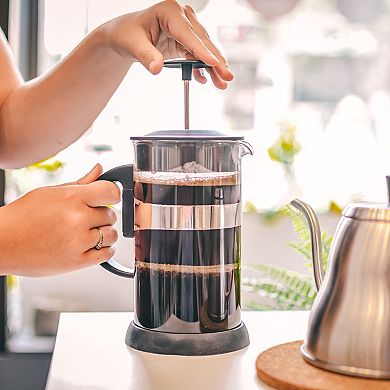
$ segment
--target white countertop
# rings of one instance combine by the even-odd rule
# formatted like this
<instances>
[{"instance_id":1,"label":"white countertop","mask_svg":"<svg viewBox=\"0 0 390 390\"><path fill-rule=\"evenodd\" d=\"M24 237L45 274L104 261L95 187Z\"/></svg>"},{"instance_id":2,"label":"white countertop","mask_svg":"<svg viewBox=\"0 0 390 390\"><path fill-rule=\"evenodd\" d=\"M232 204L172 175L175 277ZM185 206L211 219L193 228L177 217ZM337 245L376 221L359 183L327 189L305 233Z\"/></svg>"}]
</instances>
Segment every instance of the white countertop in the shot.
<instances>
[{"instance_id":1,"label":"white countertop","mask_svg":"<svg viewBox=\"0 0 390 390\"><path fill-rule=\"evenodd\" d=\"M220 355L201 357L167 356L140 352L127 347L124 340L127 328L132 318L132 313L62 313L57 337L46 390L82 389L87 390L120 390L124 389L151 390L173 390L177 389L192 390L235 390L268 389L270 388L256 379L255 360L260 352L274 345L305 338L308 312L242 312L242 318L248 327L251 343L249 347L241 351Z\"/></svg>"}]
</instances>

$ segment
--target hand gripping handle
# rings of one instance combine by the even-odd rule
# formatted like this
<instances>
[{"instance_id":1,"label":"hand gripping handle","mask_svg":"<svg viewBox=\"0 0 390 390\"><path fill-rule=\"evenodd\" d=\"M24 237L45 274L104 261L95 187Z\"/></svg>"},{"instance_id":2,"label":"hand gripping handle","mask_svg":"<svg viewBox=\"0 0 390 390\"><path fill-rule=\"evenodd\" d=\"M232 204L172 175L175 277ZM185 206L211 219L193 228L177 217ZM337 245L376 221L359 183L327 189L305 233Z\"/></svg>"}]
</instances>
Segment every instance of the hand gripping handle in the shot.
<instances>
[{"instance_id":1,"label":"hand gripping handle","mask_svg":"<svg viewBox=\"0 0 390 390\"><path fill-rule=\"evenodd\" d=\"M134 238L134 195L133 172L133 165L128 164L111 169L100 176L97 180L104 180L121 183L123 188L122 193L122 232L124 237L129 238ZM135 277L135 270L122 265L113 259L110 260L101 264L100 265L107 270L119 276L131 278Z\"/></svg>"}]
</instances>

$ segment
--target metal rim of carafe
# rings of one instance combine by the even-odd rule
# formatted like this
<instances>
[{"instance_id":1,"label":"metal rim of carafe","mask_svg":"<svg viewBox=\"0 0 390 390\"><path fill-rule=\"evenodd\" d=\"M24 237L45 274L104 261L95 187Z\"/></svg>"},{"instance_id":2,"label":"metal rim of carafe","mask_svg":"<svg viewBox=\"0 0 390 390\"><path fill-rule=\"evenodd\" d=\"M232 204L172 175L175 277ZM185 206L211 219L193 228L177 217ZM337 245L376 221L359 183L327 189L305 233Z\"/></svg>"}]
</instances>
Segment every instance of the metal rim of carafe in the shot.
<instances>
[{"instance_id":1,"label":"metal rim of carafe","mask_svg":"<svg viewBox=\"0 0 390 390\"><path fill-rule=\"evenodd\" d=\"M301 353L304 359L309 363L319 368L329 371L350 376L354 377L358 377L376 379L390 379L390 371L384 370L368 369L350 366L331 363L317 358L307 351L305 344L301 346Z\"/></svg>"},{"instance_id":2,"label":"metal rim of carafe","mask_svg":"<svg viewBox=\"0 0 390 390\"><path fill-rule=\"evenodd\" d=\"M188 142L186 141L193 142L200 142L205 141L209 142L216 141L216 142L221 141L232 142L241 141L245 140L243 136L222 136L224 135L218 136L200 136L190 135L186 136L180 135L168 135L164 136L152 135L147 135L143 136L134 136L130 137L130 141L157 141L162 142L167 141Z\"/></svg>"},{"instance_id":3,"label":"metal rim of carafe","mask_svg":"<svg viewBox=\"0 0 390 390\"><path fill-rule=\"evenodd\" d=\"M184 129L179 129L177 130L156 130L152 132L145 134L141 136L131 136L129 140L140 141L144 140L163 141L180 141L178 142L192 141L244 141L244 136L227 135L220 132L216 130Z\"/></svg>"}]
</instances>

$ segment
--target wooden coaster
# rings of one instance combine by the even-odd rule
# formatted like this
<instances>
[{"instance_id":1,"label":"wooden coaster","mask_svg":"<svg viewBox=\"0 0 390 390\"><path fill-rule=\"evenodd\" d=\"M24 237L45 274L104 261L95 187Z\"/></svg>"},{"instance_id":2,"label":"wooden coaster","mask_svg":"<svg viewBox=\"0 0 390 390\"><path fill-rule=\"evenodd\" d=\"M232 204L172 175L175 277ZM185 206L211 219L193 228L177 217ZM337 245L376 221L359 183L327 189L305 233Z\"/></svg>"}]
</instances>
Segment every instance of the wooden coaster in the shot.
<instances>
[{"instance_id":1,"label":"wooden coaster","mask_svg":"<svg viewBox=\"0 0 390 390\"><path fill-rule=\"evenodd\" d=\"M300 348L303 342L297 341L275 346L261 353L258 357L256 361L257 376L265 383L277 389L288 390L339 390L343 389L364 390L376 389L374 390L390 389L390 380L367 379L348 376L334 373L314 367L305 361L301 355Z\"/></svg>"}]
</instances>

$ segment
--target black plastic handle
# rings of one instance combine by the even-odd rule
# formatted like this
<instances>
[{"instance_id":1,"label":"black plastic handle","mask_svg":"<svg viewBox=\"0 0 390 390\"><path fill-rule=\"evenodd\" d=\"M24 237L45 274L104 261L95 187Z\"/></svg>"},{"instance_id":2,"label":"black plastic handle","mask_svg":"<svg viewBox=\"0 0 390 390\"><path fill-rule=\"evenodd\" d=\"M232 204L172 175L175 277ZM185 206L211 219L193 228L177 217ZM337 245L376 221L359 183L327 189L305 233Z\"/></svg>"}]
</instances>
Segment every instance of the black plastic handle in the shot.
<instances>
[{"instance_id":1,"label":"black plastic handle","mask_svg":"<svg viewBox=\"0 0 390 390\"><path fill-rule=\"evenodd\" d=\"M129 238L134 238L134 194L133 171L133 165L129 164L111 169L100 176L97 180L104 180L121 183L123 188L122 193L122 232L124 237ZM101 264L102 267L111 272L119 276L130 278L135 277L135 270L124 266L112 259Z\"/></svg>"}]
</instances>

